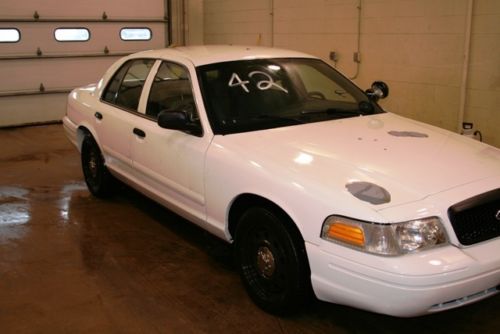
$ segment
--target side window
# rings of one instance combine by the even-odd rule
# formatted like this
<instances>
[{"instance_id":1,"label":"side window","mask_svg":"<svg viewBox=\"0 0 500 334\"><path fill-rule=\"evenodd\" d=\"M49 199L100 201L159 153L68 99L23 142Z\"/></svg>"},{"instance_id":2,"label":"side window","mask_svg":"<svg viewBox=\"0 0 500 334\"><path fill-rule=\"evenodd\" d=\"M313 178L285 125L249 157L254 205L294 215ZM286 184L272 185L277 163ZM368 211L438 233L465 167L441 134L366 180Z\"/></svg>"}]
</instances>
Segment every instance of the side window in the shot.
<instances>
[{"instance_id":1,"label":"side window","mask_svg":"<svg viewBox=\"0 0 500 334\"><path fill-rule=\"evenodd\" d=\"M126 63L118 70L109 83L103 95L103 100L132 111L137 111L141 94L145 81L154 62L154 60L148 59L138 59L136 60L132 60Z\"/></svg>"},{"instance_id":2,"label":"side window","mask_svg":"<svg viewBox=\"0 0 500 334\"><path fill-rule=\"evenodd\" d=\"M157 119L159 113L163 111L167 112L170 110L183 110L187 112L190 119L193 123L199 123L199 119L194 102L189 75L187 69L180 65L173 63L163 62L160 66L152 84L145 114L153 119Z\"/></svg>"},{"instance_id":3,"label":"side window","mask_svg":"<svg viewBox=\"0 0 500 334\"><path fill-rule=\"evenodd\" d=\"M334 101L356 102L355 98L347 92L339 85L316 69L308 65L303 64L296 66L302 81L309 96L327 100Z\"/></svg>"},{"instance_id":4,"label":"side window","mask_svg":"<svg viewBox=\"0 0 500 334\"><path fill-rule=\"evenodd\" d=\"M119 87L129 67L131 62L130 61L122 65L122 66L114 75L112 79L109 82L107 87L106 88L102 97L103 100L112 104L116 103L115 102Z\"/></svg>"}]
</instances>

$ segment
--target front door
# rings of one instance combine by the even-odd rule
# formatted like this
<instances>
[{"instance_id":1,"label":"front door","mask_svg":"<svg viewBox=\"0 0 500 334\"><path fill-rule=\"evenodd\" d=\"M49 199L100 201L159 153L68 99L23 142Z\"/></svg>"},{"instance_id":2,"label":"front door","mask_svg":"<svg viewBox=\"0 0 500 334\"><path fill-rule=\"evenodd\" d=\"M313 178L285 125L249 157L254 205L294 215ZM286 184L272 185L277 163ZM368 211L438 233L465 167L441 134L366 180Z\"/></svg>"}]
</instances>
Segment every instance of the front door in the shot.
<instances>
[{"instance_id":1,"label":"front door","mask_svg":"<svg viewBox=\"0 0 500 334\"><path fill-rule=\"evenodd\" d=\"M158 113L176 110L182 110L186 112L194 123L199 123L198 113L193 96L191 83L188 70L184 66L171 62L164 61L158 65L158 69L152 81L150 90L146 102L143 106L145 110L145 119L141 122L140 129L143 133L134 136L131 146L132 157L138 180L142 184L146 186L148 191L165 204L175 211L181 211L195 222L205 221L204 174L205 155L210 143L210 136L202 136L202 132L190 133L160 128L157 123Z\"/></svg>"}]
</instances>

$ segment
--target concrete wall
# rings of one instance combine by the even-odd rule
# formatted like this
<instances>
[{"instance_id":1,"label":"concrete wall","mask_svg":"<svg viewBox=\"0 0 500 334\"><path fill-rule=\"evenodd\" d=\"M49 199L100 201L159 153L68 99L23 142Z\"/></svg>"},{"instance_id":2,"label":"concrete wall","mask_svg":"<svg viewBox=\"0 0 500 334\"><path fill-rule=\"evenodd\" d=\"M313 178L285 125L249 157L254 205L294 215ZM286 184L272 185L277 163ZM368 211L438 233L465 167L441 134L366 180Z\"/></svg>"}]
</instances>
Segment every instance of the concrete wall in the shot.
<instances>
[{"instance_id":1,"label":"concrete wall","mask_svg":"<svg viewBox=\"0 0 500 334\"><path fill-rule=\"evenodd\" d=\"M457 132L464 70L464 55L466 51L467 21L469 0L273 0L204 0L204 44L226 43L275 46L305 51L329 61L330 52L335 51L338 56L337 62L329 62L349 77L355 77L358 65L353 61L353 53L358 49L358 15L360 12L360 56L359 73L354 81L367 88L373 80L384 80L390 85L391 95L383 104L387 110ZM485 142L500 147L500 23L500 0L474 0L473 4L469 62L465 68L467 72L464 119L481 131ZM361 2L361 11L357 8Z\"/></svg>"}]
</instances>

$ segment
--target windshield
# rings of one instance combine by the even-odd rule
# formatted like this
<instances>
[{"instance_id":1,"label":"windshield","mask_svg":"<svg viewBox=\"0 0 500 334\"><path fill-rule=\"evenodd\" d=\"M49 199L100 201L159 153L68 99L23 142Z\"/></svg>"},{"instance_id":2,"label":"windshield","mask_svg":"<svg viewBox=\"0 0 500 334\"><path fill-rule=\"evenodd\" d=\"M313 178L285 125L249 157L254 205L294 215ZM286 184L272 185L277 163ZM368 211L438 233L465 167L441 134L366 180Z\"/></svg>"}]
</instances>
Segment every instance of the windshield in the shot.
<instances>
[{"instance_id":1,"label":"windshield","mask_svg":"<svg viewBox=\"0 0 500 334\"><path fill-rule=\"evenodd\" d=\"M359 116L383 112L377 104L370 101L364 93L349 80L325 63L316 59L287 59L269 59L247 60L210 64L198 67L197 71L202 87L203 97L212 128L216 134L226 134L251 131Z\"/></svg>"}]
</instances>

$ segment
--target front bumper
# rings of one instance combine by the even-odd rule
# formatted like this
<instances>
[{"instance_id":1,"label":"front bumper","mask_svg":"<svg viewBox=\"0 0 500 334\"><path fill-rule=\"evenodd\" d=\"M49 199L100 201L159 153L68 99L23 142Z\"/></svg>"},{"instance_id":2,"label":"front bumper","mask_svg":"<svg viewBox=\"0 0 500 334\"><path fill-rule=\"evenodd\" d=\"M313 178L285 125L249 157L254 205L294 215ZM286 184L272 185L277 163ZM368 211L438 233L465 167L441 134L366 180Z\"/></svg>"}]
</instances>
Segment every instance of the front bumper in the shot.
<instances>
[{"instance_id":1,"label":"front bumper","mask_svg":"<svg viewBox=\"0 0 500 334\"><path fill-rule=\"evenodd\" d=\"M383 257L365 253L325 241L318 245L306 243L311 271L312 286L318 299L339 304L347 305L379 313L402 317L412 317L442 311L475 302L498 293L498 286L500 282L500 239L496 239L464 249L460 249L451 245L422 252L398 257Z\"/></svg>"}]
</instances>

